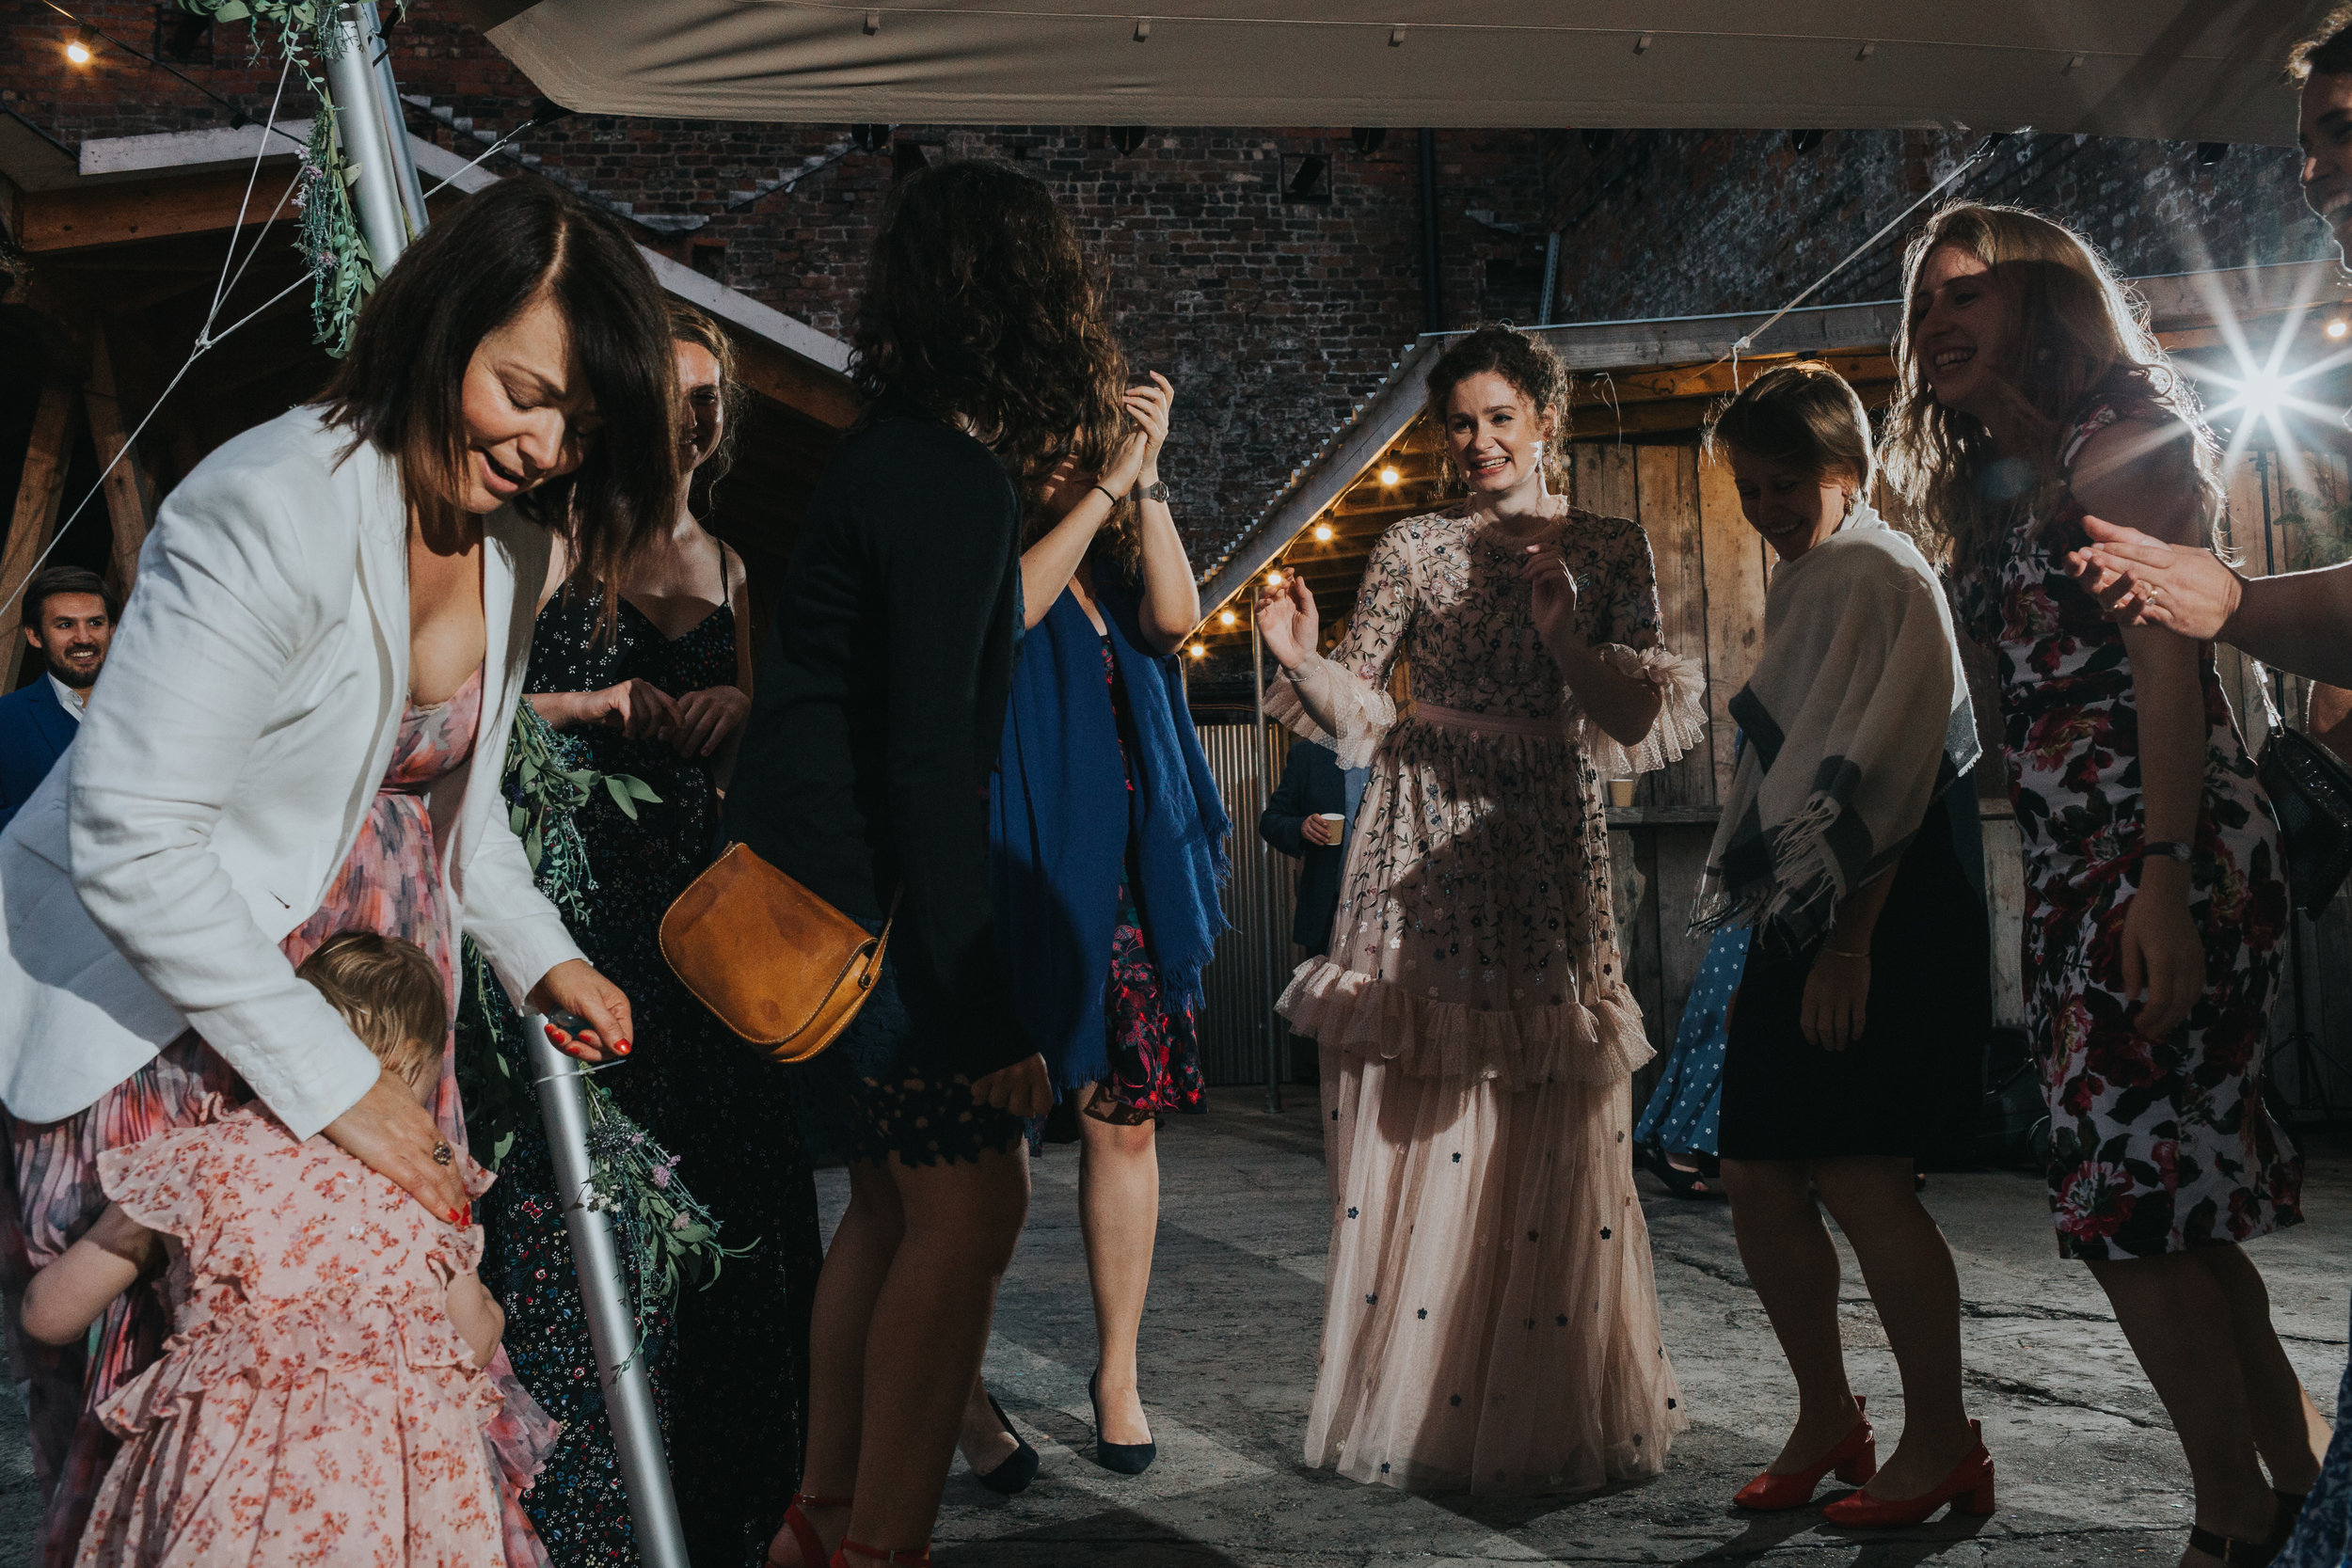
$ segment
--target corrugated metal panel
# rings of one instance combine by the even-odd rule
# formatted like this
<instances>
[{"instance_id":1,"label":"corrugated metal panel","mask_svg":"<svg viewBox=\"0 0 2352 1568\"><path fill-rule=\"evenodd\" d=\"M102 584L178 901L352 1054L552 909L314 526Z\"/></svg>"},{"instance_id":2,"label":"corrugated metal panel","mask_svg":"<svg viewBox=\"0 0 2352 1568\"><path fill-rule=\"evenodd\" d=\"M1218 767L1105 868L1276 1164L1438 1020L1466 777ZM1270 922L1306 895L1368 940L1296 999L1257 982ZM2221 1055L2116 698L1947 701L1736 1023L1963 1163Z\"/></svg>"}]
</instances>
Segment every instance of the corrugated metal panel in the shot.
<instances>
[{"instance_id":1,"label":"corrugated metal panel","mask_svg":"<svg viewBox=\"0 0 2352 1568\"><path fill-rule=\"evenodd\" d=\"M1204 977L1205 1001L1199 1022L1204 1077L1211 1085L1264 1085L1271 1033L1279 1027L1271 1008L1295 964L1295 950L1290 942L1296 863L1266 846L1256 830L1266 794L1280 774L1290 741L1289 732L1269 724L1261 730L1246 709L1237 714L1204 711L1195 715L1203 749L1234 828L1229 846L1233 871L1223 902L1232 928L1221 937ZM1261 775L1262 747L1266 772Z\"/></svg>"}]
</instances>

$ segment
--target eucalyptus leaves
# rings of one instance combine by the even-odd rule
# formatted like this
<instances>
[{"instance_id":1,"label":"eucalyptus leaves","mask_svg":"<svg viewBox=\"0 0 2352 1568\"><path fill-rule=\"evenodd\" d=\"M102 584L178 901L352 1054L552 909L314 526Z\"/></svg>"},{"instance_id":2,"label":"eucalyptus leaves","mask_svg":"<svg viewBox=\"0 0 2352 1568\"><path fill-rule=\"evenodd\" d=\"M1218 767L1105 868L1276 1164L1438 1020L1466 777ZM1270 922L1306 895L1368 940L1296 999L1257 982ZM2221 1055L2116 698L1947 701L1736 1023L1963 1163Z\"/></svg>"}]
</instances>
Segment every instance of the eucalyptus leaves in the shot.
<instances>
[{"instance_id":1,"label":"eucalyptus leaves","mask_svg":"<svg viewBox=\"0 0 2352 1568\"><path fill-rule=\"evenodd\" d=\"M379 272L362 236L349 199L349 187L358 173L344 154L337 126L339 112L318 68L338 56L343 38L331 24L337 6L310 0L179 0L184 9L220 24L248 22L256 58L267 41L283 62L296 71L318 103L294 198L300 211L297 246L311 276L314 338L339 358L345 350L360 307L378 280ZM405 0L395 0L395 9L405 11Z\"/></svg>"}]
</instances>

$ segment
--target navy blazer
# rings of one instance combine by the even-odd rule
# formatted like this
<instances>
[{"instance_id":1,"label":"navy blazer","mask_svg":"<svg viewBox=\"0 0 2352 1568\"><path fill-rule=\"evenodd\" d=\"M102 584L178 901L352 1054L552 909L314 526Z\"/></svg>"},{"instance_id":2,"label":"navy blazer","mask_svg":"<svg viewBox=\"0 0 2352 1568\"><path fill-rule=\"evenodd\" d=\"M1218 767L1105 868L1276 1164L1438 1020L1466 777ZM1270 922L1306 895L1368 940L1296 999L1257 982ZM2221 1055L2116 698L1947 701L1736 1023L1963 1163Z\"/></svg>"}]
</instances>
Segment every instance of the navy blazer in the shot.
<instances>
[{"instance_id":1,"label":"navy blazer","mask_svg":"<svg viewBox=\"0 0 2352 1568\"><path fill-rule=\"evenodd\" d=\"M1328 947L1345 859L1344 845L1321 847L1305 844L1302 824L1309 815L1345 812L1345 777L1328 745L1299 738L1291 745L1280 782L1268 800L1260 818L1260 834L1274 849L1303 861L1296 886L1293 940L1310 952L1325 952Z\"/></svg>"},{"instance_id":2,"label":"navy blazer","mask_svg":"<svg viewBox=\"0 0 2352 1568\"><path fill-rule=\"evenodd\" d=\"M63 709L51 679L45 673L30 684L0 698L0 829L4 829L50 771L78 733L79 722Z\"/></svg>"}]
</instances>

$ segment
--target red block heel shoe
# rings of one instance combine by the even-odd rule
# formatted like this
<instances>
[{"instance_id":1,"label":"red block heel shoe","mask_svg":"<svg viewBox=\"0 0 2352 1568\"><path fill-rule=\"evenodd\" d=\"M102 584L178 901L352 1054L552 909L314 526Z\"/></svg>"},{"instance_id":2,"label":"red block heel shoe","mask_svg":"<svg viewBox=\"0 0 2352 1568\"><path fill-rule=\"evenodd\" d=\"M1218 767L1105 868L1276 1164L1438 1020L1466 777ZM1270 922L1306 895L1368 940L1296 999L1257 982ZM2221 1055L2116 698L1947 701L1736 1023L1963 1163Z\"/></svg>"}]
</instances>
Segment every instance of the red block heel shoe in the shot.
<instances>
[{"instance_id":1,"label":"red block heel shoe","mask_svg":"<svg viewBox=\"0 0 2352 1568\"><path fill-rule=\"evenodd\" d=\"M783 1526L790 1534L798 1550L800 1568L820 1568L831 1561L816 1531L803 1512L803 1508L822 1510L850 1508L854 1500L850 1497L822 1497L800 1492L793 1497L784 1516ZM787 1568L774 1557L772 1544L765 1559L768 1568Z\"/></svg>"},{"instance_id":2,"label":"red block heel shoe","mask_svg":"<svg viewBox=\"0 0 2352 1568\"><path fill-rule=\"evenodd\" d=\"M1860 1492L1826 1505L1821 1515L1825 1522L1847 1528L1898 1528L1920 1524L1948 1502L1956 1514L1988 1515L1995 1511L1994 1465L1982 1443L1979 1423L1972 1420L1970 1424L1979 1440L1975 1448L1938 1486L1915 1497L1882 1500Z\"/></svg>"},{"instance_id":3,"label":"red block heel shoe","mask_svg":"<svg viewBox=\"0 0 2352 1568\"><path fill-rule=\"evenodd\" d=\"M1815 1465L1804 1470L1777 1474L1768 1471L1757 1476L1737 1493L1733 1500L1737 1507L1756 1512L1785 1511L1806 1506L1823 1478L1834 1469L1839 1481L1855 1485L1864 1484L1877 1473L1874 1438L1870 1423L1860 1416L1866 1402L1858 1395L1854 1402L1859 1416L1845 1436Z\"/></svg>"}]
</instances>

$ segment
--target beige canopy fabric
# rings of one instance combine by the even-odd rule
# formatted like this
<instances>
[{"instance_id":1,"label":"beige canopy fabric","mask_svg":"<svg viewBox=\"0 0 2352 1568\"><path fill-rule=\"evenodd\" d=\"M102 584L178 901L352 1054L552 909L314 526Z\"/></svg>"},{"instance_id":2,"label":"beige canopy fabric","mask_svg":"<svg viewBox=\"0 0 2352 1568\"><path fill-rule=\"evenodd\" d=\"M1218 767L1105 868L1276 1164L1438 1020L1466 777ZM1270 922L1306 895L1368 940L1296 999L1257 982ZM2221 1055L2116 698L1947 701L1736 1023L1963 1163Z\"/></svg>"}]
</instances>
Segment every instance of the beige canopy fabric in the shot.
<instances>
[{"instance_id":1,"label":"beige canopy fabric","mask_svg":"<svg viewBox=\"0 0 2352 1568\"><path fill-rule=\"evenodd\" d=\"M2280 84L2285 51L2327 12L2328 0L1144 0L1129 9L1079 0L941 0L911 6L823 0L460 0L479 27L554 101L584 113L808 122L1059 123L1159 126L1629 127L2016 130L2278 145L2294 142L2294 98Z\"/></svg>"}]
</instances>

